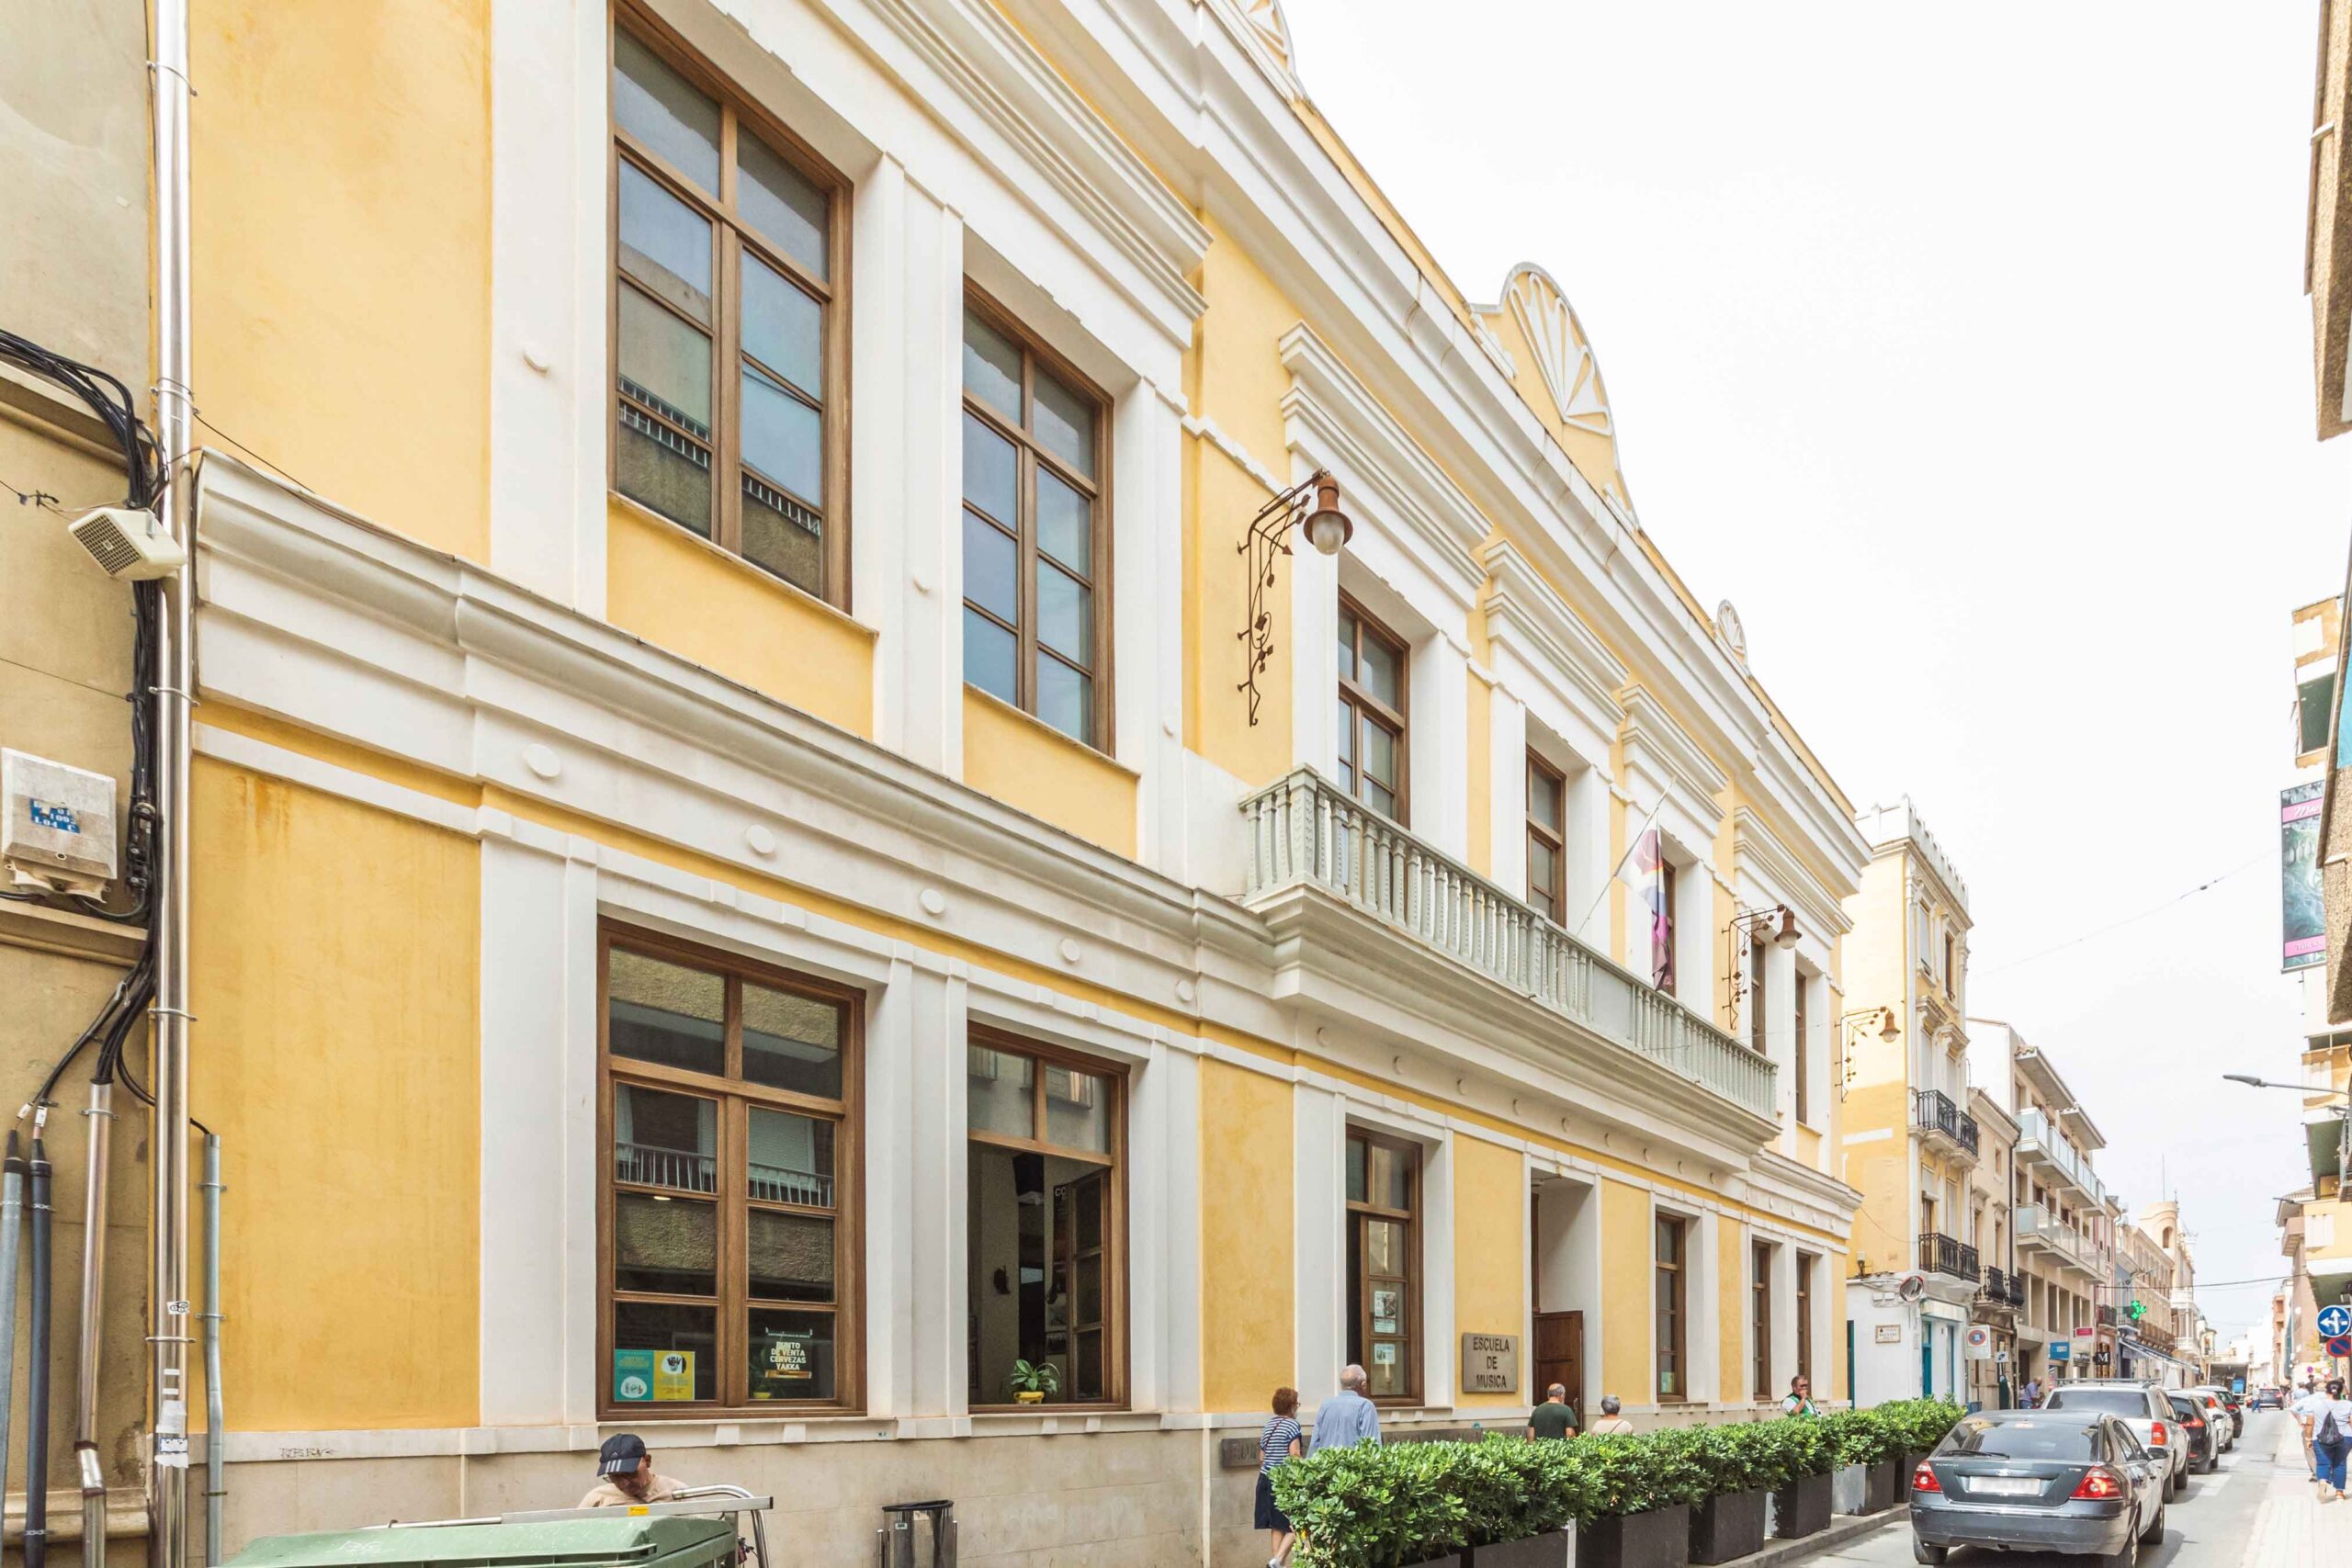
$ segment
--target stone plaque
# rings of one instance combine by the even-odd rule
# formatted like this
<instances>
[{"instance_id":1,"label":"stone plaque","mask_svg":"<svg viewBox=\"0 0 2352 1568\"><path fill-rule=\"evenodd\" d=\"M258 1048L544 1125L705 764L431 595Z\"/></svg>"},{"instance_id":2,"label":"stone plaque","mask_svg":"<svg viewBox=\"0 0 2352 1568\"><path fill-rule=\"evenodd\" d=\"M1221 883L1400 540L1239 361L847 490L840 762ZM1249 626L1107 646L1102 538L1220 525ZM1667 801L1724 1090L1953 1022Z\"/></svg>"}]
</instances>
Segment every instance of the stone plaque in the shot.
<instances>
[{"instance_id":1,"label":"stone plaque","mask_svg":"<svg viewBox=\"0 0 2352 1568\"><path fill-rule=\"evenodd\" d=\"M1461 1336L1461 1365L1460 1392L1466 1393L1516 1393L1519 1389L1519 1336L1465 1333Z\"/></svg>"}]
</instances>

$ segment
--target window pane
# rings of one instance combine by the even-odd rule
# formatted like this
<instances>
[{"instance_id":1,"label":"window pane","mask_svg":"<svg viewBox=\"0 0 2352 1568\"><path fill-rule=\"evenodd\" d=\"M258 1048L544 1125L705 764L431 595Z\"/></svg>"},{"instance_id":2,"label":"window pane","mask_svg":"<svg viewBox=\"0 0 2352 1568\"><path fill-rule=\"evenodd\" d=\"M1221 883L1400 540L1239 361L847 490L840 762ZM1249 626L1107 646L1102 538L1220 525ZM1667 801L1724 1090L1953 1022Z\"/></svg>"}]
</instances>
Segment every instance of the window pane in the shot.
<instances>
[{"instance_id":1,"label":"window pane","mask_svg":"<svg viewBox=\"0 0 2352 1568\"><path fill-rule=\"evenodd\" d=\"M968 308L965 315L964 385L966 389L995 407L1016 424L1021 423L1021 351Z\"/></svg>"},{"instance_id":2,"label":"window pane","mask_svg":"<svg viewBox=\"0 0 2352 1568\"><path fill-rule=\"evenodd\" d=\"M1530 816L1537 822L1556 832L1561 829L1560 784L1556 778L1531 762L1528 771L1527 788Z\"/></svg>"},{"instance_id":3,"label":"window pane","mask_svg":"<svg viewBox=\"0 0 2352 1568\"><path fill-rule=\"evenodd\" d=\"M1093 662L1091 589L1040 558L1036 569L1038 640L1083 666Z\"/></svg>"},{"instance_id":4,"label":"window pane","mask_svg":"<svg viewBox=\"0 0 2352 1568\"><path fill-rule=\"evenodd\" d=\"M1372 1219L1364 1222L1365 1266L1374 1277L1403 1277L1407 1272L1408 1260L1407 1230L1403 1222ZM1376 1315L1375 1333L1394 1331L1384 1327ZM1375 1294L1375 1314L1379 1313L1378 1292ZM1401 1292L1396 1292L1396 1300L1401 1303Z\"/></svg>"},{"instance_id":5,"label":"window pane","mask_svg":"<svg viewBox=\"0 0 2352 1568\"><path fill-rule=\"evenodd\" d=\"M835 1314L754 1308L749 1314L750 1389L753 1400L831 1400L837 1397Z\"/></svg>"},{"instance_id":6,"label":"window pane","mask_svg":"<svg viewBox=\"0 0 2352 1568\"><path fill-rule=\"evenodd\" d=\"M1551 847L1540 840L1531 839L1529 845L1529 873L1530 897L1547 915L1557 919L1554 904L1556 873L1556 859Z\"/></svg>"},{"instance_id":7,"label":"window pane","mask_svg":"<svg viewBox=\"0 0 2352 1568\"><path fill-rule=\"evenodd\" d=\"M748 366L741 375L741 438L744 461L792 494L822 502L822 425L820 413Z\"/></svg>"},{"instance_id":8,"label":"window pane","mask_svg":"<svg viewBox=\"0 0 2352 1568\"><path fill-rule=\"evenodd\" d=\"M660 423L625 401L618 408L615 462L616 488L627 497L706 538L712 536L712 498L709 452Z\"/></svg>"},{"instance_id":9,"label":"window pane","mask_svg":"<svg viewBox=\"0 0 2352 1568\"><path fill-rule=\"evenodd\" d=\"M822 307L818 301L748 253L741 258L743 350L788 382L815 398L822 399Z\"/></svg>"},{"instance_id":10,"label":"window pane","mask_svg":"<svg viewBox=\"0 0 2352 1568\"><path fill-rule=\"evenodd\" d=\"M717 1399L716 1307L616 1301L614 1304L613 1398L620 1404Z\"/></svg>"},{"instance_id":11,"label":"window pane","mask_svg":"<svg viewBox=\"0 0 2352 1568\"><path fill-rule=\"evenodd\" d=\"M965 598L1008 622L1018 623L1018 548L1013 537L968 508L963 513Z\"/></svg>"},{"instance_id":12,"label":"window pane","mask_svg":"<svg viewBox=\"0 0 2352 1568\"><path fill-rule=\"evenodd\" d=\"M835 1199L834 1123L829 1120L757 1107L749 1108L747 1191L755 1200L824 1208L833 1207Z\"/></svg>"},{"instance_id":13,"label":"window pane","mask_svg":"<svg viewBox=\"0 0 2352 1568\"><path fill-rule=\"evenodd\" d=\"M742 475L742 554L748 561L812 594L822 594L824 575L823 524L821 514L747 470Z\"/></svg>"},{"instance_id":14,"label":"window pane","mask_svg":"<svg viewBox=\"0 0 2352 1568\"><path fill-rule=\"evenodd\" d=\"M1103 1077L1057 1066L1046 1066L1046 1141L1058 1145L1107 1154L1111 1147L1110 1082Z\"/></svg>"},{"instance_id":15,"label":"window pane","mask_svg":"<svg viewBox=\"0 0 2352 1568\"><path fill-rule=\"evenodd\" d=\"M1368 1201L1377 1206L1404 1212L1411 1208L1411 1179L1413 1157L1409 1152L1379 1144L1368 1144Z\"/></svg>"},{"instance_id":16,"label":"window pane","mask_svg":"<svg viewBox=\"0 0 2352 1568\"><path fill-rule=\"evenodd\" d=\"M1082 743L1092 744L1091 706L1092 686L1091 679L1042 650L1036 656L1036 717Z\"/></svg>"},{"instance_id":17,"label":"window pane","mask_svg":"<svg viewBox=\"0 0 2352 1568\"><path fill-rule=\"evenodd\" d=\"M711 322L712 234L710 222L626 158L619 164L619 256L621 268L655 296L707 327Z\"/></svg>"},{"instance_id":18,"label":"window pane","mask_svg":"<svg viewBox=\"0 0 2352 1568\"><path fill-rule=\"evenodd\" d=\"M844 1010L840 1003L746 982L743 987L742 1077L750 1082L826 1099L841 1099L842 1091L841 1045Z\"/></svg>"},{"instance_id":19,"label":"window pane","mask_svg":"<svg viewBox=\"0 0 2352 1568\"><path fill-rule=\"evenodd\" d=\"M1402 1342L1380 1341L1372 1346L1372 1362L1367 1368L1370 1395L1374 1398L1402 1397L1409 1393L1409 1348Z\"/></svg>"},{"instance_id":20,"label":"window pane","mask_svg":"<svg viewBox=\"0 0 2352 1568\"><path fill-rule=\"evenodd\" d=\"M710 1296L717 1295L717 1210L715 1204L624 1191L614 1194L614 1287L625 1292Z\"/></svg>"},{"instance_id":21,"label":"window pane","mask_svg":"<svg viewBox=\"0 0 2352 1568\"><path fill-rule=\"evenodd\" d=\"M1392 786L1397 782L1396 755L1396 738L1382 725L1368 722L1363 727L1364 755L1361 761L1366 778Z\"/></svg>"},{"instance_id":22,"label":"window pane","mask_svg":"<svg viewBox=\"0 0 2352 1568\"><path fill-rule=\"evenodd\" d=\"M967 606L965 611L965 681L1009 704L1018 702L1016 683L1017 647L1013 635Z\"/></svg>"},{"instance_id":23,"label":"window pane","mask_svg":"<svg viewBox=\"0 0 2352 1568\"><path fill-rule=\"evenodd\" d=\"M826 193L747 130L739 135L738 208L748 223L822 281L828 276L827 234L829 200Z\"/></svg>"},{"instance_id":24,"label":"window pane","mask_svg":"<svg viewBox=\"0 0 2352 1568\"><path fill-rule=\"evenodd\" d=\"M1078 1259L1076 1315L1079 1322L1098 1322L1104 1316L1102 1258L1098 1256L1089 1256Z\"/></svg>"},{"instance_id":25,"label":"window pane","mask_svg":"<svg viewBox=\"0 0 2352 1568\"><path fill-rule=\"evenodd\" d=\"M620 390L685 429L700 441L707 441L711 429L711 348L708 337L658 306L632 287L619 289L618 330Z\"/></svg>"},{"instance_id":26,"label":"window pane","mask_svg":"<svg viewBox=\"0 0 2352 1568\"><path fill-rule=\"evenodd\" d=\"M609 1049L613 1055L712 1074L724 1073L724 979L721 976L615 946L608 951Z\"/></svg>"},{"instance_id":27,"label":"window pane","mask_svg":"<svg viewBox=\"0 0 2352 1568\"><path fill-rule=\"evenodd\" d=\"M706 1099L618 1083L614 1089L615 1178L618 1181L699 1193L716 1192L716 1102Z\"/></svg>"},{"instance_id":28,"label":"window pane","mask_svg":"<svg viewBox=\"0 0 2352 1568\"><path fill-rule=\"evenodd\" d=\"M648 49L625 32L615 32L614 115L619 125L712 194L718 186L719 109L715 103L680 77Z\"/></svg>"},{"instance_id":29,"label":"window pane","mask_svg":"<svg viewBox=\"0 0 2352 1568\"><path fill-rule=\"evenodd\" d=\"M748 1213L748 1293L754 1299L824 1303L835 1300L835 1221L830 1218L754 1208Z\"/></svg>"},{"instance_id":30,"label":"window pane","mask_svg":"<svg viewBox=\"0 0 2352 1568\"><path fill-rule=\"evenodd\" d=\"M1351 775L1355 753L1354 741L1358 723L1355 710L1343 701L1338 708L1337 746L1336 754L1340 764L1343 778Z\"/></svg>"},{"instance_id":31,"label":"window pane","mask_svg":"<svg viewBox=\"0 0 2352 1568\"><path fill-rule=\"evenodd\" d=\"M1091 477L1094 471L1095 404L1041 368L1035 376L1034 429L1040 445L1082 474Z\"/></svg>"},{"instance_id":32,"label":"window pane","mask_svg":"<svg viewBox=\"0 0 2352 1568\"><path fill-rule=\"evenodd\" d=\"M975 1045L967 1046L967 1125L973 1130L1026 1138L1035 1134L1031 1059Z\"/></svg>"},{"instance_id":33,"label":"window pane","mask_svg":"<svg viewBox=\"0 0 2352 1568\"><path fill-rule=\"evenodd\" d=\"M1346 1145L1346 1199L1351 1201L1362 1202L1367 1201L1368 1145L1359 1139L1350 1138Z\"/></svg>"},{"instance_id":34,"label":"window pane","mask_svg":"<svg viewBox=\"0 0 2352 1568\"><path fill-rule=\"evenodd\" d=\"M1338 621L1339 655L1338 669L1341 679L1354 679L1356 672L1355 649L1354 646L1358 631L1357 618L1343 607L1339 613Z\"/></svg>"},{"instance_id":35,"label":"window pane","mask_svg":"<svg viewBox=\"0 0 2352 1568\"><path fill-rule=\"evenodd\" d=\"M1392 709L1402 709L1402 688L1401 658L1397 650L1367 635L1363 641L1360 683Z\"/></svg>"},{"instance_id":36,"label":"window pane","mask_svg":"<svg viewBox=\"0 0 2352 1568\"><path fill-rule=\"evenodd\" d=\"M963 486L965 499L1009 527L1017 525L1017 462L1014 446L967 412L964 416Z\"/></svg>"},{"instance_id":37,"label":"window pane","mask_svg":"<svg viewBox=\"0 0 2352 1568\"><path fill-rule=\"evenodd\" d=\"M1393 790L1373 782L1368 777L1364 780L1362 797L1366 804L1384 816L1395 819L1398 818L1396 795Z\"/></svg>"},{"instance_id":38,"label":"window pane","mask_svg":"<svg viewBox=\"0 0 2352 1568\"><path fill-rule=\"evenodd\" d=\"M1082 493L1040 465L1037 473L1037 515L1038 548L1081 576L1091 576L1091 518L1089 502Z\"/></svg>"}]
</instances>

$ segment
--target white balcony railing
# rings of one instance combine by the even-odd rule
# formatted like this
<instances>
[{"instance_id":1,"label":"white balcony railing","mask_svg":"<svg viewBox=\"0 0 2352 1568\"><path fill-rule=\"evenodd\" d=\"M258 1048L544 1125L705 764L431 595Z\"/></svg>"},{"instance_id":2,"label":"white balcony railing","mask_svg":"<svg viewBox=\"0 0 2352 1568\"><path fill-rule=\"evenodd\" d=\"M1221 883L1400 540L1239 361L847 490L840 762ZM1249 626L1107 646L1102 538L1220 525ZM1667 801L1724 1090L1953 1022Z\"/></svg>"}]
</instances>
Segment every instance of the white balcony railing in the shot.
<instances>
[{"instance_id":1,"label":"white balcony railing","mask_svg":"<svg viewBox=\"0 0 2352 1568\"><path fill-rule=\"evenodd\" d=\"M1251 900L1300 883L1317 886L1629 1051L1640 1054L1761 1118L1775 1116L1775 1065L1572 937L1530 907L1343 794L1311 770L1301 769L1244 801L1249 858L1247 897Z\"/></svg>"},{"instance_id":2,"label":"white balcony railing","mask_svg":"<svg viewBox=\"0 0 2352 1568\"><path fill-rule=\"evenodd\" d=\"M2103 1273L2093 1247L2042 1204L2031 1203L2014 1207L2014 1234L2020 1247L2041 1247L2084 1273L2098 1276Z\"/></svg>"},{"instance_id":3,"label":"white balcony railing","mask_svg":"<svg viewBox=\"0 0 2352 1568\"><path fill-rule=\"evenodd\" d=\"M2024 1159L2043 1161L2064 1177L2094 1205L2104 1202L2107 1191L2084 1156L2051 1122L2048 1117L2036 1109L2020 1113L2018 1155Z\"/></svg>"}]
</instances>

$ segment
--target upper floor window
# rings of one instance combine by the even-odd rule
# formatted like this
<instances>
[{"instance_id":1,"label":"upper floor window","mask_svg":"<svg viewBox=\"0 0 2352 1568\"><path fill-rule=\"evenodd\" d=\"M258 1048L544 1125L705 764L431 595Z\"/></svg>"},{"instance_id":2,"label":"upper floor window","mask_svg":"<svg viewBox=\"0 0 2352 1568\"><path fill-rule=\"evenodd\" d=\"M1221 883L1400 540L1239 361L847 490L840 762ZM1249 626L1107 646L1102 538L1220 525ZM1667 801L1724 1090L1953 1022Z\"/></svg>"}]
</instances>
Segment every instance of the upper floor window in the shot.
<instances>
[{"instance_id":1,"label":"upper floor window","mask_svg":"<svg viewBox=\"0 0 2352 1568\"><path fill-rule=\"evenodd\" d=\"M1958 987L1958 973L1956 964L1956 939L1948 932L1942 939L1943 956L1942 981L1947 993L1956 993Z\"/></svg>"},{"instance_id":2,"label":"upper floor window","mask_svg":"<svg viewBox=\"0 0 2352 1568\"><path fill-rule=\"evenodd\" d=\"M1527 757L1527 883L1529 902L1555 924L1565 924L1565 776L1532 750Z\"/></svg>"},{"instance_id":3,"label":"upper floor window","mask_svg":"<svg viewBox=\"0 0 2352 1568\"><path fill-rule=\"evenodd\" d=\"M1801 969L1795 973L1792 994L1794 1010L1792 1066L1795 1118L1800 1124L1809 1122L1809 1027L1808 1006L1809 976Z\"/></svg>"},{"instance_id":4,"label":"upper floor window","mask_svg":"<svg viewBox=\"0 0 2352 1568\"><path fill-rule=\"evenodd\" d=\"M1398 822L1406 822L1407 651L1404 643L1343 595L1339 611L1339 703L1338 764L1341 789Z\"/></svg>"},{"instance_id":5,"label":"upper floor window","mask_svg":"<svg viewBox=\"0 0 2352 1568\"><path fill-rule=\"evenodd\" d=\"M1108 570L1105 400L988 301L974 297L965 315L963 451L964 657L966 681L1086 744L1107 750L1109 617L1098 592Z\"/></svg>"},{"instance_id":6,"label":"upper floor window","mask_svg":"<svg viewBox=\"0 0 2352 1568\"><path fill-rule=\"evenodd\" d=\"M1687 1317L1686 1219L1660 1213L1656 1220L1654 1305L1656 1314L1656 1395L1660 1401L1687 1400Z\"/></svg>"},{"instance_id":7,"label":"upper floor window","mask_svg":"<svg viewBox=\"0 0 2352 1568\"><path fill-rule=\"evenodd\" d=\"M617 408L610 480L618 492L803 590L845 605L849 555L840 501L846 490L846 319L836 291L845 271L839 179L781 130L717 88L691 62L625 30L615 31L613 91L615 215L612 340Z\"/></svg>"},{"instance_id":8,"label":"upper floor window","mask_svg":"<svg viewBox=\"0 0 2352 1568\"><path fill-rule=\"evenodd\" d=\"M1420 1368L1416 1350L1419 1301L1419 1157L1416 1145L1360 1130L1350 1130L1346 1142L1347 1358L1368 1371L1368 1395L1376 1400L1412 1401L1420 1395Z\"/></svg>"},{"instance_id":9,"label":"upper floor window","mask_svg":"<svg viewBox=\"0 0 2352 1568\"><path fill-rule=\"evenodd\" d=\"M1769 1054L1767 1020L1768 1005L1767 988L1769 944L1751 931L1748 937L1750 954L1750 986L1749 1007L1750 1041L1752 1051L1760 1055Z\"/></svg>"}]
</instances>

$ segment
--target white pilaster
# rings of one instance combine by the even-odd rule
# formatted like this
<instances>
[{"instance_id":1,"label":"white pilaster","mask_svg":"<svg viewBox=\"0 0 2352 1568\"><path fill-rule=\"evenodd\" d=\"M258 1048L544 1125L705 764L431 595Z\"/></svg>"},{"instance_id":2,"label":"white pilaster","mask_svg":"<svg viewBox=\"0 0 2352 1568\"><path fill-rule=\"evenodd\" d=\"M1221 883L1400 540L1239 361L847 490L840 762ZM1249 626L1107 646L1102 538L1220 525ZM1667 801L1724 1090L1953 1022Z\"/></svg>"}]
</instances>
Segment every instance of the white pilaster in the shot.
<instances>
[{"instance_id":1,"label":"white pilaster","mask_svg":"<svg viewBox=\"0 0 2352 1568\"><path fill-rule=\"evenodd\" d=\"M885 984L868 992L862 1076L865 1206L869 1216L892 1216L893 1223L865 1225L865 1353L867 1408L876 1416L914 1414L914 1378L920 1352L915 1335L919 1273L911 1226L895 1220L916 1213L917 1169L922 1159L912 1136L921 1087L915 1070L918 990L929 987L935 1012L940 987L935 976L922 976L903 956L891 962ZM938 1093L934 1077L928 1092Z\"/></svg>"},{"instance_id":2,"label":"white pilaster","mask_svg":"<svg viewBox=\"0 0 2352 1568\"><path fill-rule=\"evenodd\" d=\"M1428 636L1412 646L1408 675L1410 727L1408 764L1410 780L1409 824L1417 837L1460 861L1467 858L1467 659L1458 645L1444 636Z\"/></svg>"},{"instance_id":3,"label":"white pilaster","mask_svg":"<svg viewBox=\"0 0 2352 1568\"><path fill-rule=\"evenodd\" d=\"M1490 687L1489 709L1491 797L1489 848L1492 880L1509 894L1523 895L1527 877L1527 710L1522 703L1499 684ZM1574 914L1564 914L1564 919L1573 922Z\"/></svg>"},{"instance_id":4,"label":"white pilaster","mask_svg":"<svg viewBox=\"0 0 2352 1568\"><path fill-rule=\"evenodd\" d=\"M1339 559L1295 545L1290 558L1277 558L1275 584L1266 592L1276 602L1288 599L1288 628L1286 633L1278 613L1274 634L1277 653L1261 681L1279 680L1287 659L1293 693L1294 759L1317 769L1328 778L1337 778L1337 663ZM1243 570L1237 557L1234 570Z\"/></svg>"},{"instance_id":5,"label":"white pilaster","mask_svg":"<svg viewBox=\"0 0 2352 1568\"><path fill-rule=\"evenodd\" d=\"M1338 1094L1302 1083L1294 1089L1295 1202L1295 1367L1303 1403L1311 1409L1336 1392L1345 1352L1345 1112Z\"/></svg>"},{"instance_id":6,"label":"white pilaster","mask_svg":"<svg viewBox=\"0 0 2352 1568\"><path fill-rule=\"evenodd\" d=\"M1194 1410L1201 1399L1199 1177L1199 1079L1196 1057L1156 1042L1145 1068L1135 1076L1136 1100L1131 1120L1131 1169L1141 1176L1128 1184L1131 1404L1138 1410Z\"/></svg>"},{"instance_id":7,"label":"white pilaster","mask_svg":"<svg viewBox=\"0 0 2352 1568\"><path fill-rule=\"evenodd\" d=\"M1142 863L1169 874L1182 875L1184 801L1182 721L1183 649L1182 595L1170 590L1182 577L1182 410L1151 383L1141 380L1118 397L1113 412L1113 570L1116 756L1138 774L1138 851Z\"/></svg>"}]
</instances>

